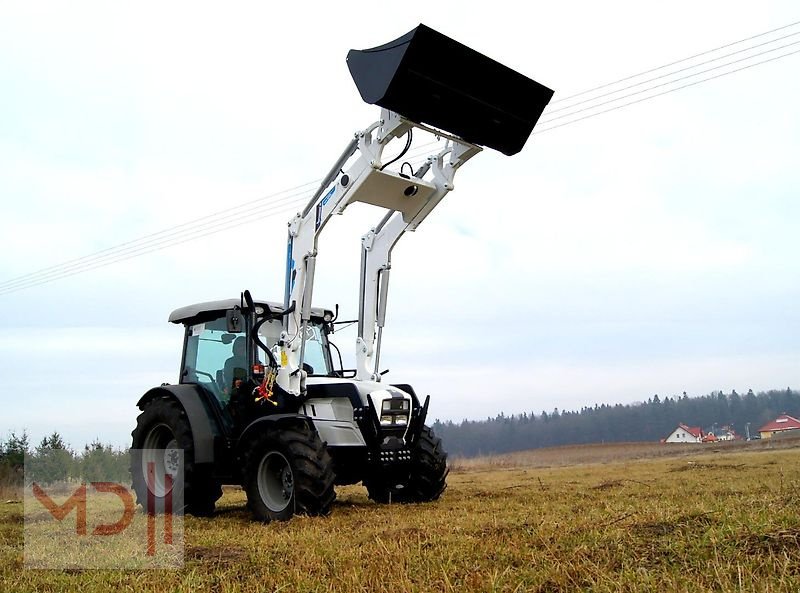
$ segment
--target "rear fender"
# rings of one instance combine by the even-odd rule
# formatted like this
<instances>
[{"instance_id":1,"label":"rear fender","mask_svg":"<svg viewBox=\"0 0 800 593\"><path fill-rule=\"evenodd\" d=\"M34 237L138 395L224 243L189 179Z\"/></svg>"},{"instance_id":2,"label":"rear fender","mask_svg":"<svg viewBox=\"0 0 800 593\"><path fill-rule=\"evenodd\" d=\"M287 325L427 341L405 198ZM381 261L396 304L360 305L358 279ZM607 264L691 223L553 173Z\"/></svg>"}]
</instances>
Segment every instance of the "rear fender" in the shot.
<instances>
[{"instance_id":1,"label":"rear fender","mask_svg":"<svg viewBox=\"0 0 800 593\"><path fill-rule=\"evenodd\" d=\"M203 389L196 385L190 384L181 384L179 385L165 385L151 389L144 394L136 404L142 411L150 401L159 396L167 396L178 402L183 408L189 421L194 443L194 460L195 464L210 463L215 463L214 446L215 439L224 434L206 399L207 395Z\"/></svg>"}]
</instances>

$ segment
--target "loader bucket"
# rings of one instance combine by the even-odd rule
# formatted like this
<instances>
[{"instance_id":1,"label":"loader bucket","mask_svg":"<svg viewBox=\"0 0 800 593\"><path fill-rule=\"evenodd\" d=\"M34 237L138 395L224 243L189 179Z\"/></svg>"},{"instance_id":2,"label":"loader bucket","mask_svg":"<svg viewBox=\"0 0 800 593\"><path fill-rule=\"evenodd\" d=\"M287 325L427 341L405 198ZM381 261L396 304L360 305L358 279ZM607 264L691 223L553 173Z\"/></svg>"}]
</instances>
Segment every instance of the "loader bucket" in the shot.
<instances>
[{"instance_id":1,"label":"loader bucket","mask_svg":"<svg viewBox=\"0 0 800 593\"><path fill-rule=\"evenodd\" d=\"M507 155L514 155L522 149L553 93L549 88L420 23L414 30L391 42L368 50L350 50L347 56L348 68L364 101L391 110L413 121L430 125L460 137L469 142L495 149Z\"/></svg>"}]
</instances>

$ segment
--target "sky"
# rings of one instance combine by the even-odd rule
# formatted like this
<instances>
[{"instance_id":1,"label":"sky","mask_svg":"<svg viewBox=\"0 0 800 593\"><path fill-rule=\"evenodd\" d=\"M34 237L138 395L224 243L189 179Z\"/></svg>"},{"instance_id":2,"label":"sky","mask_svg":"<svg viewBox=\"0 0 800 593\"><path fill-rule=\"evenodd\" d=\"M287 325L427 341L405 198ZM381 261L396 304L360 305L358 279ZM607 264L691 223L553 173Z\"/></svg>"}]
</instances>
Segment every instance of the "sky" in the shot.
<instances>
[{"instance_id":1,"label":"sky","mask_svg":"<svg viewBox=\"0 0 800 593\"><path fill-rule=\"evenodd\" d=\"M286 223L298 206L298 191L253 204L250 212L240 205L321 179L353 135L379 117L379 108L362 103L345 64L348 49L378 46L424 23L556 90L553 101L800 20L793 2L604 2L516 3L499 0L489 3L405 2L401 11L370 2L329 3L313 8L297 3L135 3L1 3L0 21L0 283L205 216L247 224L104 267L0 296L0 438L26 429L35 441L55 429L76 447L94 439L127 446L139 396L152 386L177 380L183 332L166 321L170 311L186 304L236 296L247 287L260 299L282 300ZM800 58L797 54L535 135L514 158L487 149L458 171L454 190L415 233L403 238L394 253L388 315L381 358L392 382L407 382L432 398L430 417L448 420L642 401L651 396L800 386L799 162L800 150ZM381 217L374 209L354 207L330 224L321 240L314 300L327 308L339 303L343 318L356 316L360 236ZM333 337L351 361L355 333L347 329ZM798 25L749 45L800 31Z\"/></svg>"}]
</instances>

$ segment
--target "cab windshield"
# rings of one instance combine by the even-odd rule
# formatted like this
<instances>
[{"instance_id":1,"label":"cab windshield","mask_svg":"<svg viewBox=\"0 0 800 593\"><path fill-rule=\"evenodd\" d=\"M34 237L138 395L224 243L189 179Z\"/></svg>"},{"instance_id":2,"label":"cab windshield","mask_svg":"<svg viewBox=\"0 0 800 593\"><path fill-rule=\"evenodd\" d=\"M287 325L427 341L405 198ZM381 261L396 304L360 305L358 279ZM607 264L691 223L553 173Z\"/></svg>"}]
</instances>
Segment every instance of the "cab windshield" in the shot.
<instances>
[{"instance_id":1,"label":"cab windshield","mask_svg":"<svg viewBox=\"0 0 800 593\"><path fill-rule=\"evenodd\" d=\"M312 320L306 330L306 338L304 358L304 363L312 367L308 374L315 375L329 375L331 371L327 352L328 348L326 336L321 325ZM271 349L277 342L283 329L280 320L269 320L263 324L259 330L260 339ZM267 361L269 357L258 347L258 360ZM301 339L298 333L296 340Z\"/></svg>"}]
</instances>

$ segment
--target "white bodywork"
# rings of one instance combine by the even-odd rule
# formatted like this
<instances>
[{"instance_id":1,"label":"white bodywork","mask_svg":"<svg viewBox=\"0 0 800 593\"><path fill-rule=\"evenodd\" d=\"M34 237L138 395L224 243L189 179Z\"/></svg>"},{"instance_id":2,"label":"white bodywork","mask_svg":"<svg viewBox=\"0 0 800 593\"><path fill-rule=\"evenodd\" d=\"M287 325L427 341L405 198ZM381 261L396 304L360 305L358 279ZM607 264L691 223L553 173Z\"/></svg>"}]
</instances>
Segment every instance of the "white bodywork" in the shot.
<instances>
[{"instance_id":1,"label":"white bodywork","mask_svg":"<svg viewBox=\"0 0 800 593\"><path fill-rule=\"evenodd\" d=\"M362 252L358 323L356 346L357 380L379 382L381 378L379 364L381 334L384 326L392 248L406 231L414 231L452 188L455 173L462 164L479 152L481 148L450 135L407 120L393 112L382 108L381 119L355 136L307 206L289 222L285 307L295 306L295 311L285 316L284 330L274 352L280 365L277 382L283 389L296 396L304 395L306 375L302 368L304 352L305 325L309 322L319 235L333 214L342 214L350 203L363 202L384 208L386 212L382 220L361 238ZM411 177L383 168L382 155L385 148L392 140L403 137L415 127L433 133L445 143ZM327 405L320 402L321 410Z\"/></svg>"},{"instance_id":2,"label":"white bodywork","mask_svg":"<svg viewBox=\"0 0 800 593\"><path fill-rule=\"evenodd\" d=\"M354 417L354 407L349 399L342 397L314 397L304 401L300 408L299 412L313 419L314 425L323 440L330 446L367 446ZM397 388L391 387L389 392L386 386L378 382L353 380L323 377L312 377L308 379L309 384L335 384L348 383L353 385L357 388L361 405L367 407L369 394L376 408L377 419L380 424L380 410L384 400L395 398L400 396L408 402L407 407L410 412L412 404L410 395Z\"/></svg>"},{"instance_id":3,"label":"white bodywork","mask_svg":"<svg viewBox=\"0 0 800 593\"><path fill-rule=\"evenodd\" d=\"M312 418L321 439L330 445L341 446L366 446L366 443L354 419L353 408L349 400L342 398L313 398L306 401L300 408L301 413Z\"/></svg>"}]
</instances>

